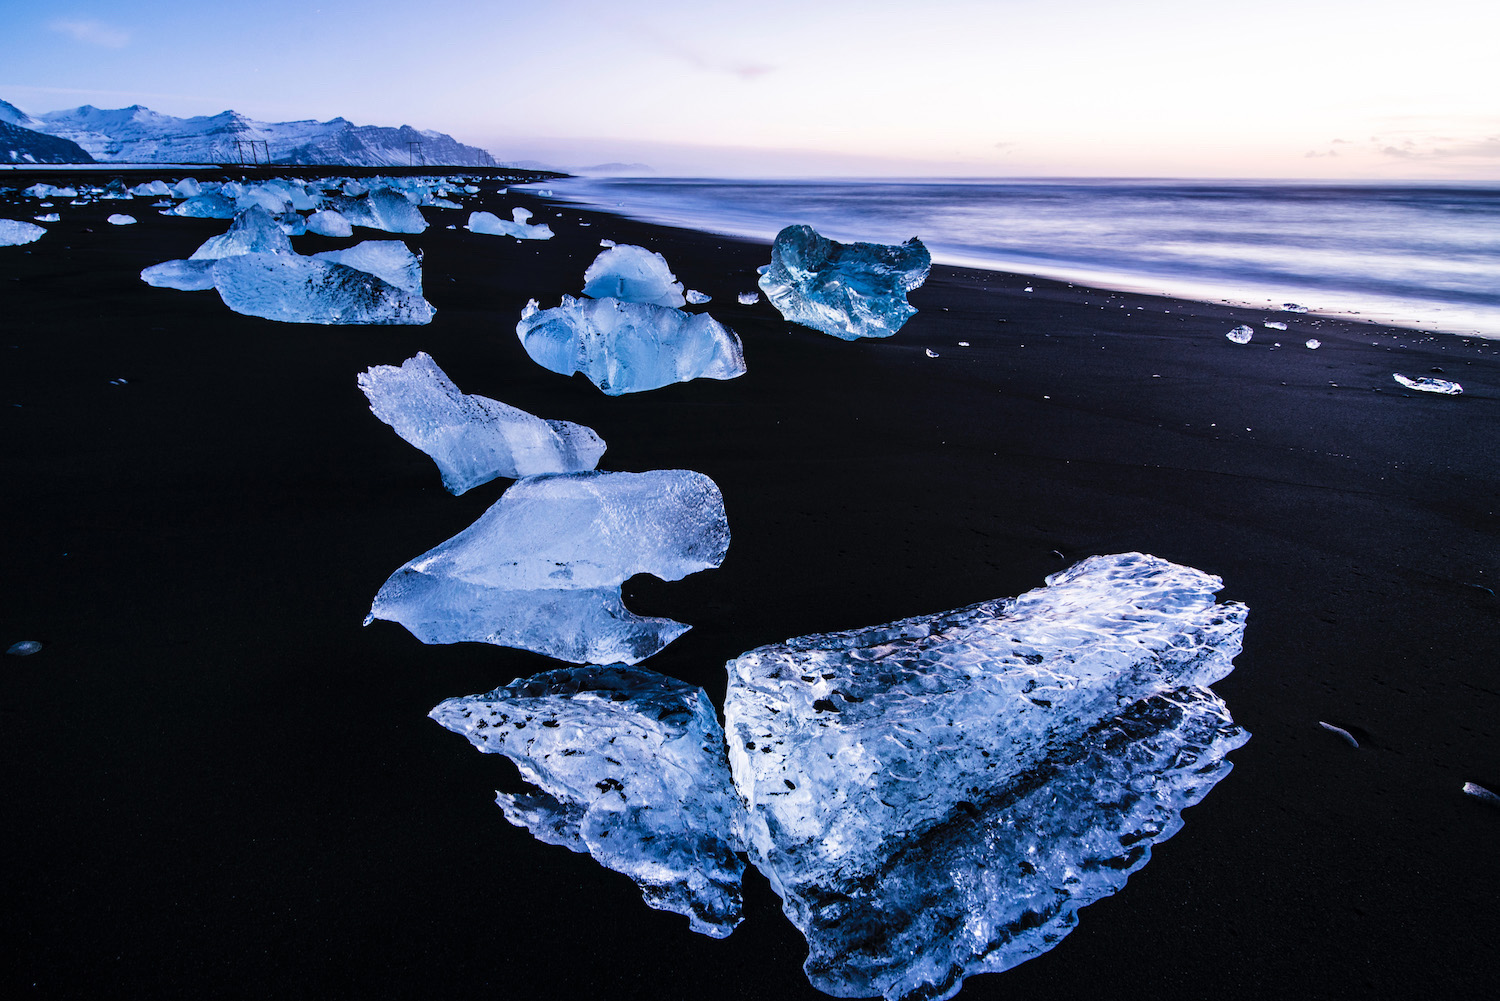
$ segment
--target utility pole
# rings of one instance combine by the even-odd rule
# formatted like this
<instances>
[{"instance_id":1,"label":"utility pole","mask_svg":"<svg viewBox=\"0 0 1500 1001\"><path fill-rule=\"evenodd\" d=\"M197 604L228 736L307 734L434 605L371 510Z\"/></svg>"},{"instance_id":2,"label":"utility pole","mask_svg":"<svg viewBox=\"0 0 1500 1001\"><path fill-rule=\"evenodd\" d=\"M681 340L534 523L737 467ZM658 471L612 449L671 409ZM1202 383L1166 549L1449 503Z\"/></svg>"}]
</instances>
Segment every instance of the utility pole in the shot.
<instances>
[{"instance_id":1,"label":"utility pole","mask_svg":"<svg viewBox=\"0 0 1500 1001\"><path fill-rule=\"evenodd\" d=\"M409 150L409 158L410 166L425 165L425 159L421 150L422 142L410 140L407 143Z\"/></svg>"}]
</instances>

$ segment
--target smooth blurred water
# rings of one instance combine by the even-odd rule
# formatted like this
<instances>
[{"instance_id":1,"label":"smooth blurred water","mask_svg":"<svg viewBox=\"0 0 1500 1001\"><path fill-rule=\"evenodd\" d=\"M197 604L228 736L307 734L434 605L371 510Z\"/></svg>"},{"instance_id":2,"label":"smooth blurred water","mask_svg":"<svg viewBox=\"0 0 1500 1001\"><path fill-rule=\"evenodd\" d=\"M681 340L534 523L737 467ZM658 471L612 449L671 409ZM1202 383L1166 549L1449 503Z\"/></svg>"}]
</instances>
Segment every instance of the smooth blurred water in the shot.
<instances>
[{"instance_id":1,"label":"smooth blurred water","mask_svg":"<svg viewBox=\"0 0 1500 1001\"><path fill-rule=\"evenodd\" d=\"M1096 180L976 181L959 180L799 181L579 178L549 184L557 196L631 217L721 233L770 239L785 225L806 222L833 239L893 243L918 235L942 262L1197 298L1274 305L1294 301L1326 313L1358 313L1362 318L1433 330L1500 338L1500 186L1492 184L1426 184L1420 185Z\"/></svg>"}]
</instances>

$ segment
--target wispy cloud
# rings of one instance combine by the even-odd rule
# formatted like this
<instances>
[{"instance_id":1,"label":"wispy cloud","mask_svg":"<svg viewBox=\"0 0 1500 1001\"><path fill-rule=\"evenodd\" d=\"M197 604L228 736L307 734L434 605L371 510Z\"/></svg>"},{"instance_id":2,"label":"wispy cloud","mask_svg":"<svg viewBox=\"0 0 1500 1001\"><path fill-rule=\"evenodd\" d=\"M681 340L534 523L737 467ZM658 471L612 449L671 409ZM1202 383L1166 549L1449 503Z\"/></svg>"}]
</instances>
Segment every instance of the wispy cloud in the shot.
<instances>
[{"instance_id":1,"label":"wispy cloud","mask_svg":"<svg viewBox=\"0 0 1500 1001\"><path fill-rule=\"evenodd\" d=\"M81 43L107 48L121 49L130 43L130 32L95 19L57 19L49 23L48 27L52 30L66 35Z\"/></svg>"}]
</instances>

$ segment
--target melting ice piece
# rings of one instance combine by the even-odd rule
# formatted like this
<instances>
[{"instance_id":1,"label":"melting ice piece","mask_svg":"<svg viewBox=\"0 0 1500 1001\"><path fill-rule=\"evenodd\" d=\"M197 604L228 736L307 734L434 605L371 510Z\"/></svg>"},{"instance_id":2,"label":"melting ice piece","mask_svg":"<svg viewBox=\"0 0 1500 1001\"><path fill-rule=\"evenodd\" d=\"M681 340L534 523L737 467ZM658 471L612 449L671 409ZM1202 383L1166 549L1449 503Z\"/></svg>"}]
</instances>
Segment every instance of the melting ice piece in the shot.
<instances>
[{"instance_id":1,"label":"melting ice piece","mask_svg":"<svg viewBox=\"0 0 1500 1001\"><path fill-rule=\"evenodd\" d=\"M634 879L650 907L686 915L694 931L717 938L726 937L741 920L741 806L730 785L717 713L703 690L640 668L590 666L555 670L514 682L487 694L446 700L429 714L443 726L468 738L477 749L510 757L534 791L516 795L498 793L496 798L510 823L527 828L538 840L592 855L599 863Z\"/></svg>"},{"instance_id":2,"label":"melting ice piece","mask_svg":"<svg viewBox=\"0 0 1500 1001\"><path fill-rule=\"evenodd\" d=\"M38 652L44 647L40 642L32 640L23 640L12 644L5 650L6 654L20 657L29 656Z\"/></svg>"},{"instance_id":3,"label":"melting ice piece","mask_svg":"<svg viewBox=\"0 0 1500 1001\"><path fill-rule=\"evenodd\" d=\"M218 261L211 259L200 260L175 260L148 267L140 272L140 279L150 286L187 291L211 290L215 286L214 267Z\"/></svg>"},{"instance_id":4,"label":"melting ice piece","mask_svg":"<svg viewBox=\"0 0 1500 1001\"><path fill-rule=\"evenodd\" d=\"M1321 341L1314 339L1309 339L1305 345L1308 349L1315 350L1321 347Z\"/></svg>"},{"instance_id":5,"label":"melting ice piece","mask_svg":"<svg viewBox=\"0 0 1500 1001\"><path fill-rule=\"evenodd\" d=\"M487 397L463 394L427 353L420 352L399 366L375 366L358 376L358 385L369 399L374 414L395 429L399 436L432 457L440 470L445 488L455 496L497 477L519 478L544 473L592 470L605 450L605 443L589 428L561 420L545 420Z\"/></svg>"},{"instance_id":6,"label":"melting ice piece","mask_svg":"<svg viewBox=\"0 0 1500 1001\"><path fill-rule=\"evenodd\" d=\"M1448 380L1423 377L1412 379L1398 373L1393 373L1394 380L1404 387L1417 391L1448 395L1461 395L1463 391L1460 384Z\"/></svg>"},{"instance_id":7,"label":"melting ice piece","mask_svg":"<svg viewBox=\"0 0 1500 1001\"><path fill-rule=\"evenodd\" d=\"M1247 325L1239 325L1226 334L1226 338L1237 344L1247 344L1252 340L1253 334L1253 329Z\"/></svg>"},{"instance_id":8,"label":"melting ice piece","mask_svg":"<svg viewBox=\"0 0 1500 1001\"><path fill-rule=\"evenodd\" d=\"M584 294L596 299L610 297L622 302L647 303L670 308L682 307L685 303L682 283L677 281L664 257L641 246L625 244L606 249L599 254L586 270Z\"/></svg>"},{"instance_id":9,"label":"melting ice piece","mask_svg":"<svg viewBox=\"0 0 1500 1001\"><path fill-rule=\"evenodd\" d=\"M695 305L709 303L712 297L700 291L693 289L688 289L685 294L686 303Z\"/></svg>"},{"instance_id":10,"label":"melting ice piece","mask_svg":"<svg viewBox=\"0 0 1500 1001\"><path fill-rule=\"evenodd\" d=\"M34 221L43 223L58 222L61 220L60 214L54 212L34 216Z\"/></svg>"},{"instance_id":11,"label":"melting ice piece","mask_svg":"<svg viewBox=\"0 0 1500 1001\"><path fill-rule=\"evenodd\" d=\"M754 305L759 302L760 296L757 292L738 293L737 300L741 305Z\"/></svg>"},{"instance_id":12,"label":"melting ice piece","mask_svg":"<svg viewBox=\"0 0 1500 1001\"><path fill-rule=\"evenodd\" d=\"M289 254L256 253L224 258L213 267L214 284L224 302L235 312L285 322L336 324L428 324L435 310L419 293L400 288L371 273L331 261Z\"/></svg>"},{"instance_id":13,"label":"melting ice piece","mask_svg":"<svg viewBox=\"0 0 1500 1001\"><path fill-rule=\"evenodd\" d=\"M217 192L205 192L188 198L170 210L170 214L184 217L232 219L238 212L234 203Z\"/></svg>"},{"instance_id":14,"label":"melting ice piece","mask_svg":"<svg viewBox=\"0 0 1500 1001\"><path fill-rule=\"evenodd\" d=\"M1349 745L1355 748L1359 747L1357 739L1348 731L1342 728L1323 721L1319 721L1319 726L1342 737Z\"/></svg>"},{"instance_id":15,"label":"melting ice piece","mask_svg":"<svg viewBox=\"0 0 1500 1001\"><path fill-rule=\"evenodd\" d=\"M1267 321L1263 323L1264 328L1279 330L1287 330L1288 328L1286 323L1277 321Z\"/></svg>"},{"instance_id":16,"label":"melting ice piece","mask_svg":"<svg viewBox=\"0 0 1500 1001\"><path fill-rule=\"evenodd\" d=\"M131 215L119 213L115 213L108 216L106 220L109 224L119 226L131 225L136 224L137 220Z\"/></svg>"},{"instance_id":17,"label":"melting ice piece","mask_svg":"<svg viewBox=\"0 0 1500 1001\"><path fill-rule=\"evenodd\" d=\"M184 198L194 197L202 193L202 187L194 177L185 177L177 182L172 188L171 193Z\"/></svg>"},{"instance_id":18,"label":"melting ice piece","mask_svg":"<svg viewBox=\"0 0 1500 1001\"><path fill-rule=\"evenodd\" d=\"M227 231L204 242L188 259L195 261L213 260L253 253L290 254L294 252L288 236L268 211L261 206L252 206L236 215Z\"/></svg>"},{"instance_id":19,"label":"melting ice piece","mask_svg":"<svg viewBox=\"0 0 1500 1001\"><path fill-rule=\"evenodd\" d=\"M45 228L29 222L0 218L0 246L22 245L36 241L47 232Z\"/></svg>"},{"instance_id":20,"label":"melting ice piece","mask_svg":"<svg viewBox=\"0 0 1500 1001\"><path fill-rule=\"evenodd\" d=\"M517 207L512 210L513 221L508 222L488 212L471 212L467 228L476 234L510 236L520 239L550 239L554 235L549 226L544 223L533 225L526 223L532 214L528 209Z\"/></svg>"},{"instance_id":21,"label":"melting ice piece","mask_svg":"<svg viewBox=\"0 0 1500 1001\"><path fill-rule=\"evenodd\" d=\"M751 651L730 662L725 717L732 775L747 810L747 847L811 946L805 969L814 986L835 996L950 998L969 975L1009 968L1052 947L1073 927L1078 909L1117 890L1148 859L1151 845L1180 829L1180 810L1196 802L1229 770L1223 755L1248 739L1206 686L1228 674L1241 643L1247 609L1239 603L1216 604L1219 578L1134 552L1089 558L1022 596L848 632L808 636Z\"/></svg>"},{"instance_id":22,"label":"melting ice piece","mask_svg":"<svg viewBox=\"0 0 1500 1001\"><path fill-rule=\"evenodd\" d=\"M1281 310L1296 313L1305 313L1309 311L1308 307L1303 306L1293 303L1284 303Z\"/></svg>"},{"instance_id":23,"label":"melting ice piece","mask_svg":"<svg viewBox=\"0 0 1500 1001\"><path fill-rule=\"evenodd\" d=\"M924 284L931 267L930 253L916 237L899 246L864 243L843 244L824 238L806 224L784 227L773 242L771 262L757 283L786 319L846 340L864 337L886 337L895 333L916 310L906 302L906 294Z\"/></svg>"},{"instance_id":24,"label":"melting ice piece","mask_svg":"<svg viewBox=\"0 0 1500 1001\"><path fill-rule=\"evenodd\" d=\"M589 472L544 475L519 480L468 529L397 570L377 593L367 622L377 618L401 623L425 644L476 641L530 650L575 663L636 663L652 655L690 627L669 619L639 617L624 607L619 585L641 571L671 581L721 564L730 539L721 493L709 477L687 470L658 470L643 473Z\"/></svg>"},{"instance_id":25,"label":"melting ice piece","mask_svg":"<svg viewBox=\"0 0 1500 1001\"><path fill-rule=\"evenodd\" d=\"M312 213L307 217L306 222L307 231L319 235L330 237L348 237L352 235L352 225L342 214L335 210L326 209Z\"/></svg>"},{"instance_id":26,"label":"melting ice piece","mask_svg":"<svg viewBox=\"0 0 1500 1001\"><path fill-rule=\"evenodd\" d=\"M735 333L705 313L693 314L647 303L621 302L613 298L579 299L563 295L561 306L543 311L530 304L515 329L529 357L547 369L567 376L580 371L609 396L643 391L698 378L730 380L746 373L742 344Z\"/></svg>"},{"instance_id":27,"label":"melting ice piece","mask_svg":"<svg viewBox=\"0 0 1500 1001\"><path fill-rule=\"evenodd\" d=\"M617 245L615 241L607 239L601 239L599 243L600 247L607 248L611 248Z\"/></svg>"},{"instance_id":28,"label":"melting ice piece","mask_svg":"<svg viewBox=\"0 0 1500 1001\"><path fill-rule=\"evenodd\" d=\"M375 187L359 198L339 200L340 211L351 224L393 233L416 234L424 232L427 227L427 223L417 208L403 195L386 187Z\"/></svg>"},{"instance_id":29,"label":"melting ice piece","mask_svg":"<svg viewBox=\"0 0 1500 1001\"><path fill-rule=\"evenodd\" d=\"M314 259L342 264L377 276L395 287L421 295L422 288L421 257L410 250L404 242L395 240L381 241L365 241L347 248L312 255Z\"/></svg>"},{"instance_id":30,"label":"melting ice piece","mask_svg":"<svg viewBox=\"0 0 1500 1001\"><path fill-rule=\"evenodd\" d=\"M1465 782L1462 792L1494 805L1500 806L1500 795L1476 783L1470 782Z\"/></svg>"}]
</instances>

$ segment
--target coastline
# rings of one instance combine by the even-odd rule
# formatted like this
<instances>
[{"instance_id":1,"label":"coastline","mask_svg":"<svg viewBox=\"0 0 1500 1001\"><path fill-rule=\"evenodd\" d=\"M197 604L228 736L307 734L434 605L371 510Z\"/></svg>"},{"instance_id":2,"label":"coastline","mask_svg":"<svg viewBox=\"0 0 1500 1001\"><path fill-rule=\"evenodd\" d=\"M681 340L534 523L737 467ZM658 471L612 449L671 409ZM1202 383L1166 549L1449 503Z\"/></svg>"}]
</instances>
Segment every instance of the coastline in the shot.
<instances>
[{"instance_id":1,"label":"coastline","mask_svg":"<svg viewBox=\"0 0 1500 1001\"><path fill-rule=\"evenodd\" d=\"M507 824L491 798L509 770L423 717L435 703L556 666L537 655L470 644L425 648L392 623L359 628L372 594L393 568L473 522L506 482L448 497L431 463L370 415L354 375L426 349L463 390L594 428L608 443L602 469L695 468L723 490L733 538L724 567L673 583L633 578L626 603L695 627L642 666L701 685L722 705L725 661L759 644L951 608L1040 586L1044 576L1092 554L1140 550L1216 574L1251 610L1244 651L1217 691L1253 738L1231 756L1235 768L1118 895L1089 907L1058 948L1007 973L969 979L959 998L1074 998L1081 986L1133 998L1480 994L1490 978L1497 811L1460 791L1467 780L1500 790L1492 643L1498 624L1500 344L1335 319L1084 288L1042 278L938 265L910 301L921 311L891 340L846 343L785 323L769 304L738 305L768 255L765 244L652 225L517 192L471 205L501 215L525 205L559 234L539 244L466 233L466 210L425 210L424 287L438 315L425 327L321 327L272 323L230 313L214 294L147 288L138 270L186 254L227 223L140 213L138 226L106 226L113 201L69 209L38 244L0 249L10 322L0 377L7 452L5 561L14 575L0 641L42 640L40 654L6 661L4 749L15 771L10 933L26 956L5 974L18 997L432 996L476 988L595 998L819 998L799 970L805 947L762 878L747 873L745 923L724 942L691 935L681 917L648 910L629 881ZM614 398L533 365L512 333L524 302L577 293L601 237L655 249L744 342L748 375ZM1465 387L1458 399L1406 392L1390 378L1438 369ZM301 254L352 243L298 236ZM1248 346L1223 337L1241 322L1255 328ZM1356 735L1354 750L1319 721Z\"/></svg>"}]
</instances>

